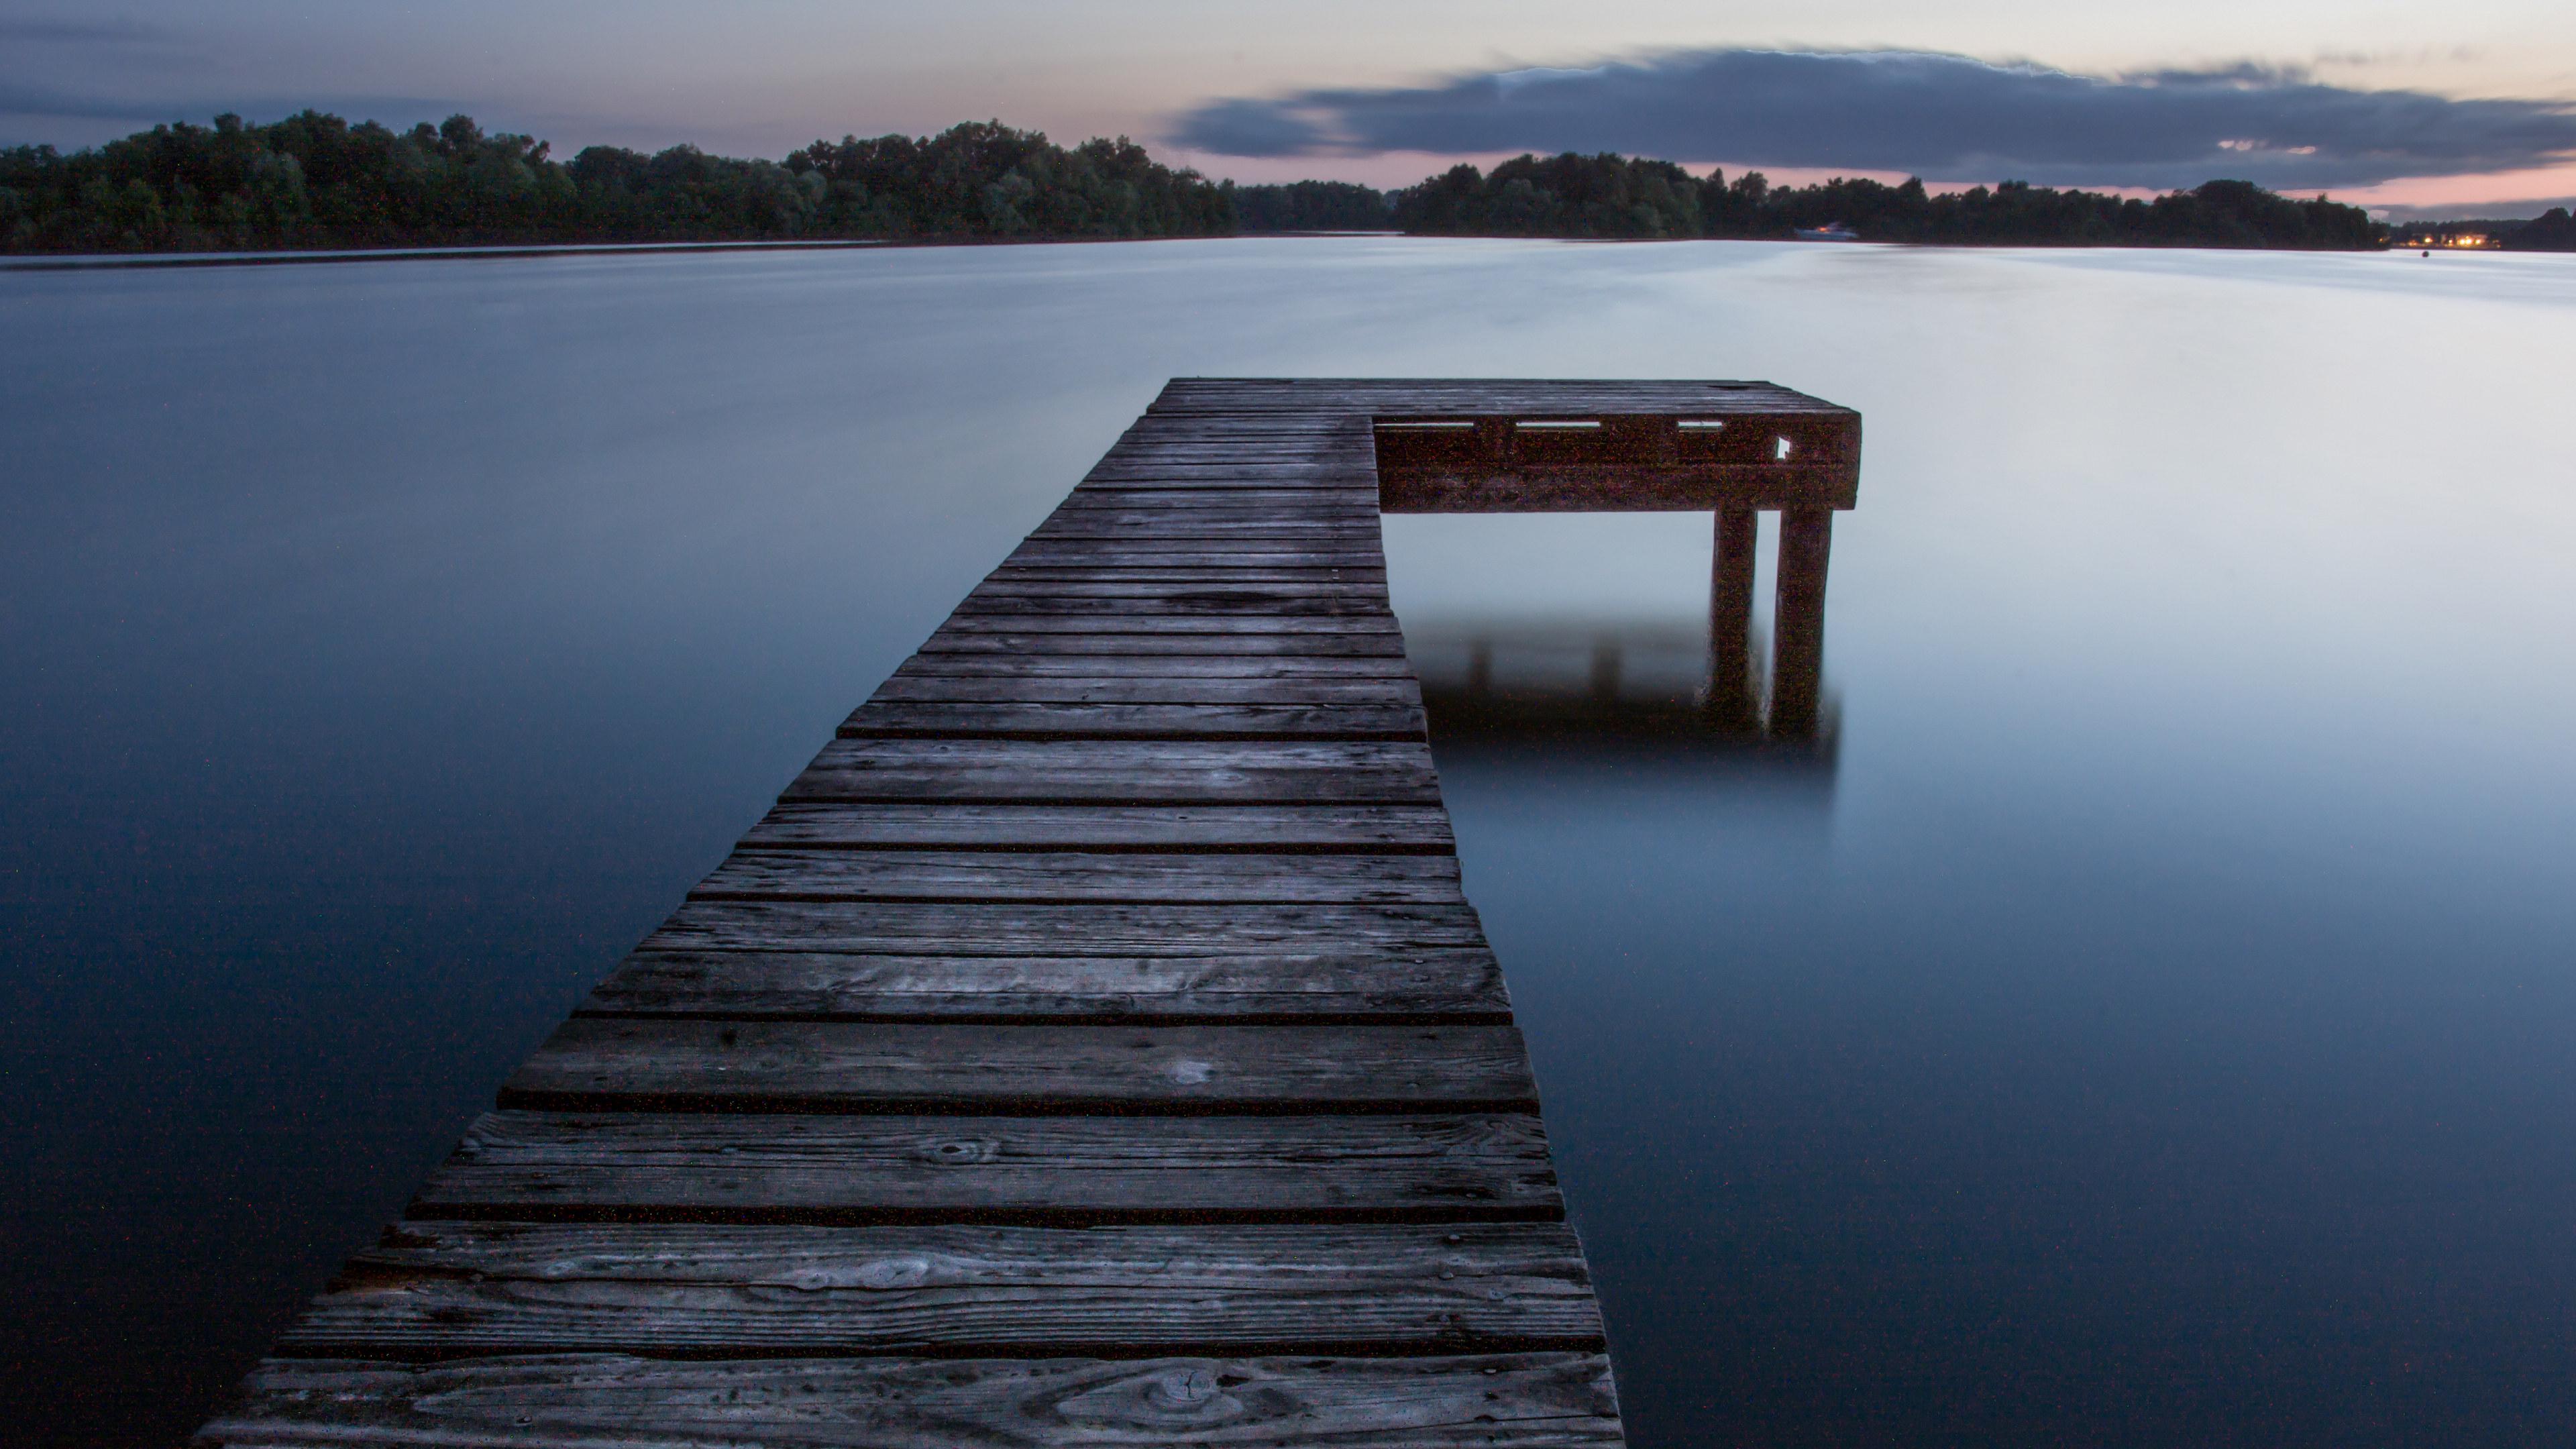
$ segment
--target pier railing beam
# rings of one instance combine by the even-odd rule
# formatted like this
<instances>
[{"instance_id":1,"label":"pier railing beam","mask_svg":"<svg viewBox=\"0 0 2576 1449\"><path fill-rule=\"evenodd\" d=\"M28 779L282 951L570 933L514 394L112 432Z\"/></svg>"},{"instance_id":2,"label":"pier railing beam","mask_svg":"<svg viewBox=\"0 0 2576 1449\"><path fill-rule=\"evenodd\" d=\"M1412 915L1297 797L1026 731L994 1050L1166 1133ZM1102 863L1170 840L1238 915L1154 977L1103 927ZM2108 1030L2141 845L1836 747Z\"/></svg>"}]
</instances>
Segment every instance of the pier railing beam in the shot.
<instances>
[{"instance_id":1,"label":"pier railing beam","mask_svg":"<svg viewBox=\"0 0 2576 1449\"><path fill-rule=\"evenodd\" d=\"M1774 737L1811 738L1817 730L1824 637L1824 614L1833 512L1825 507L1783 509L1777 564L1773 673L1769 730Z\"/></svg>"},{"instance_id":2,"label":"pier railing beam","mask_svg":"<svg viewBox=\"0 0 2576 1449\"><path fill-rule=\"evenodd\" d=\"M1760 723L1751 638L1758 514L1752 507L1728 506L1716 509L1715 542L1712 571L1710 684L1707 706L1711 721L1722 730L1745 733L1757 732Z\"/></svg>"}]
</instances>

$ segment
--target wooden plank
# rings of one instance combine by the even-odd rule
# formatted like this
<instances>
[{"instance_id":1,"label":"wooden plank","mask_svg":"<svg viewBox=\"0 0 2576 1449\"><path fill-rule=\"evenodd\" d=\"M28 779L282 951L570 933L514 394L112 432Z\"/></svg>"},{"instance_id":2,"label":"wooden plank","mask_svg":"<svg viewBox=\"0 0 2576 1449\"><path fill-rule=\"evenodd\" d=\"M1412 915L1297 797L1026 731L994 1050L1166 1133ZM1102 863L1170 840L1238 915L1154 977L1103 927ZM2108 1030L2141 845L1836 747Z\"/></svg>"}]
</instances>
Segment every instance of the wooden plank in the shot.
<instances>
[{"instance_id":1,"label":"wooden plank","mask_svg":"<svg viewBox=\"0 0 2576 1449\"><path fill-rule=\"evenodd\" d=\"M1552 512L1706 512L1733 507L1773 510L1800 507L1855 508L1857 501L1858 463L1832 463L1809 466L1744 464L1647 467L1604 465L1518 468L1501 473L1436 468L1387 470L1383 485L1383 512L1391 514Z\"/></svg>"},{"instance_id":2,"label":"wooden plank","mask_svg":"<svg viewBox=\"0 0 2576 1449\"><path fill-rule=\"evenodd\" d=\"M1237 563L1220 567L1130 560L1104 562L1076 560L1059 563L1003 564L987 577L993 585L1086 584L1122 584L1215 585L1223 587L1260 587L1279 584L1334 586L1346 590L1373 590L1383 598L1387 584L1385 568L1379 565L1298 566L1273 568Z\"/></svg>"},{"instance_id":3,"label":"wooden plank","mask_svg":"<svg viewBox=\"0 0 2576 1449\"><path fill-rule=\"evenodd\" d=\"M1422 695L1412 679L1383 676L1338 677L1184 676L1078 676L915 674L898 673L880 685L868 703L852 714L851 724L870 706L900 703L1033 703L1226 706L1333 706L1404 710L1418 709Z\"/></svg>"},{"instance_id":4,"label":"wooden plank","mask_svg":"<svg viewBox=\"0 0 2576 1449\"><path fill-rule=\"evenodd\" d=\"M1123 571L1055 572L1033 578L1014 570L998 570L967 597L987 609L999 600L1012 600L1014 609L1029 601L1115 600L1123 610L1132 601L1155 600L1203 605L1241 611L1316 600L1361 607L1364 612L1385 613L1389 608L1382 570L1360 580L1301 578L1252 579L1243 570L1207 571L1196 577L1128 577Z\"/></svg>"},{"instance_id":5,"label":"wooden plank","mask_svg":"<svg viewBox=\"0 0 2576 1449\"><path fill-rule=\"evenodd\" d=\"M1162 472L1130 482L1123 479L1096 479L1077 486L1059 506L1059 510L1095 508L1134 509L1212 509L1368 521L1373 515L1380 484L1372 471L1364 470L1331 479L1307 479L1298 486L1282 486L1272 479L1256 477L1227 482L1191 480Z\"/></svg>"},{"instance_id":6,"label":"wooden plank","mask_svg":"<svg viewBox=\"0 0 2576 1449\"><path fill-rule=\"evenodd\" d=\"M1166 543L1192 539L1237 546L1254 540L1318 548L1350 550L1364 549L1381 538L1379 524L1373 515L1366 523L1258 514L1229 516L1202 510L1183 517L1155 509L1101 509L1053 514L1028 536L1047 541L1082 539L1127 540L1150 538Z\"/></svg>"},{"instance_id":7,"label":"wooden plank","mask_svg":"<svg viewBox=\"0 0 2576 1449\"><path fill-rule=\"evenodd\" d=\"M1068 678L1109 680L1250 678L1255 679L1378 679L1411 681L1414 671L1402 654L1284 655L1278 653L1114 655L1105 654L1011 655L996 649L918 653L898 668L896 677Z\"/></svg>"},{"instance_id":8,"label":"wooden plank","mask_svg":"<svg viewBox=\"0 0 2576 1449\"><path fill-rule=\"evenodd\" d=\"M1482 931L1471 908L1459 905L1364 905L1360 904L1224 905L1089 903L738 902L687 900L642 944L646 950L782 950L1053 957L1073 948L1094 954L1183 957L1339 949L1407 950L1482 946Z\"/></svg>"},{"instance_id":9,"label":"wooden plank","mask_svg":"<svg viewBox=\"0 0 2576 1449\"><path fill-rule=\"evenodd\" d=\"M966 1221L1049 1226L1192 1222L1424 1222L1561 1220L1564 1211L1540 1122L1533 1114L1451 1114L1397 1117L945 1117L499 1112L480 1118L407 1209L413 1219L858 1223Z\"/></svg>"},{"instance_id":10,"label":"wooden plank","mask_svg":"<svg viewBox=\"0 0 2576 1449\"><path fill-rule=\"evenodd\" d=\"M949 632L989 629L1124 632L1397 632L1395 620L1382 591L1322 590L1279 592L1248 587L1220 588L1203 585L1169 589L1150 584L1108 585L1035 590L1005 585L964 599L942 627Z\"/></svg>"},{"instance_id":11,"label":"wooden plank","mask_svg":"<svg viewBox=\"0 0 2576 1449\"><path fill-rule=\"evenodd\" d=\"M1176 608L1155 600L1077 600L1068 612L1048 612L1039 600L995 600L991 611L960 609L943 622L933 639L947 639L986 634L1207 635L1258 641L1277 635L1363 638L1373 647L1401 650L1400 631L1392 613L1382 609L1343 613L1287 612L1285 604L1247 615L1213 612L1198 607Z\"/></svg>"},{"instance_id":12,"label":"wooden plank","mask_svg":"<svg viewBox=\"0 0 2576 1449\"><path fill-rule=\"evenodd\" d=\"M1364 501L1374 496L1378 484L1370 462L1365 460L1325 470L1276 471L1253 468L1226 470L1186 466L1176 467L1147 460L1119 466L1096 467L1077 487L1078 495L1095 499L1105 494L1133 494L1141 501L1151 501L1155 495L1174 493L1211 496L1256 497L1285 501L1296 498L1347 502Z\"/></svg>"},{"instance_id":13,"label":"wooden plank","mask_svg":"<svg viewBox=\"0 0 2576 1449\"><path fill-rule=\"evenodd\" d=\"M519 1066L500 1092L500 1107L570 1111L1146 1112L1179 1114L1536 1110L1536 1094L1517 1029L1505 1024L1168 1025L873 1023L574 1017Z\"/></svg>"},{"instance_id":14,"label":"wooden plank","mask_svg":"<svg viewBox=\"0 0 2576 1449\"><path fill-rule=\"evenodd\" d=\"M1430 1353L1601 1349L1599 1316L1574 1235L1561 1224L1038 1228L942 1226L833 1227L406 1222L351 1259L343 1275L281 1338L286 1353L333 1357L424 1356L580 1351L688 1357L770 1352L912 1354Z\"/></svg>"},{"instance_id":15,"label":"wooden plank","mask_svg":"<svg viewBox=\"0 0 2576 1449\"><path fill-rule=\"evenodd\" d=\"M1117 467L1168 461L1256 466L1274 464L1336 465L1364 471L1370 460L1372 439L1366 427L1347 429L1332 435L1281 435L1231 427L1217 427L1194 433L1168 432L1149 437L1132 436L1113 445L1096 466Z\"/></svg>"},{"instance_id":16,"label":"wooden plank","mask_svg":"<svg viewBox=\"0 0 2576 1449\"><path fill-rule=\"evenodd\" d=\"M1006 565L1032 562L1135 565L1192 564L1202 566L1328 567L1355 566L1383 570L1385 557L1379 539L1369 538L1302 541L1294 539L1206 540L1192 536L1138 534L1109 538L1081 539L1030 537L1005 560Z\"/></svg>"},{"instance_id":17,"label":"wooden plank","mask_svg":"<svg viewBox=\"0 0 2576 1449\"><path fill-rule=\"evenodd\" d=\"M1312 941L1303 949L1216 955L1143 957L1097 954L1084 942L1063 942L1057 954L1002 956L839 954L814 950L634 952L586 1001L584 1014L883 1021L1039 1018L1174 1022L1195 1020L1349 1022L1396 1018L1466 1022L1509 1020L1508 1000L1493 953L1481 944L1435 948Z\"/></svg>"},{"instance_id":18,"label":"wooden plank","mask_svg":"<svg viewBox=\"0 0 2576 1449\"><path fill-rule=\"evenodd\" d=\"M872 851L753 851L735 853L689 893L700 900L1121 902L1258 903L1280 904L1313 902L1463 904L1457 860L1449 855L1310 855L1159 853Z\"/></svg>"},{"instance_id":19,"label":"wooden plank","mask_svg":"<svg viewBox=\"0 0 2576 1449\"><path fill-rule=\"evenodd\" d=\"M1221 570L1226 577L1253 579L1274 573L1284 576L1297 572L1384 580L1384 555L1376 549L1322 550L1252 544L1212 545L1199 541L1180 542L1168 547L1154 547L1155 540L1140 538L1132 540L1037 540L1013 552L1000 571L1072 570L1131 571L1158 570Z\"/></svg>"},{"instance_id":20,"label":"wooden plank","mask_svg":"<svg viewBox=\"0 0 2576 1449\"><path fill-rule=\"evenodd\" d=\"M1358 546L1382 536L1374 511L1324 515L1312 510L1254 507L1180 510L1131 505L1058 509L1029 536L1039 538L1091 536L1116 538L1141 532L1159 538L1219 538L1246 535L1272 536L1301 543Z\"/></svg>"},{"instance_id":21,"label":"wooden plank","mask_svg":"<svg viewBox=\"0 0 2576 1449\"><path fill-rule=\"evenodd\" d=\"M929 800L1136 804L1376 802L1438 804L1439 794L1429 751L1423 744L1385 741L1314 742L1185 740L1149 742L885 739L834 739L782 794L786 800Z\"/></svg>"},{"instance_id":22,"label":"wooden plank","mask_svg":"<svg viewBox=\"0 0 2576 1449\"><path fill-rule=\"evenodd\" d=\"M1046 702L872 702L853 715L837 732L841 738L970 737L1034 739L1079 738L1132 741L1219 738L1254 740L1329 739L1352 740L1425 740L1426 718L1412 706L1156 704L1097 704Z\"/></svg>"},{"instance_id":23,"label":"wooden plank","mask_svg":"<svg viewBox=\"0 0 2576 1449\"><path fill-rule=\"evenodd\" d=\"M1223 632L1214 630L1104 633L1084 631L1035 631L1023 629L1002 632L956 629L953 621L923 644L920 655L986 654L1017 658L1046 655L1085 656L1214 656L1240 661L1236 672L1270 672L1268 661L1302 656L1323 659L1381 658L1403 666L1402 637L1394 633L1326 632ZM1265 661L1260 667L1248 665L1255 658ZM1409 667L1387 671L1410 673Z\"/></svg>"},{"instance_id":24,"label":"wooden plank","mask_svg":"<svg viewBox=\"0 0 2576 1449\"><path fill-rule=\"evenodd\" d=\"M1436 805L1224 806L1042 806L999 804L844 804L781 802L743 837L746 848L1041 848L1097 850L1452 851L1455 843L1445 810Z\"/></svg>"},{"instance_id":25,"label":"wooden plank","mask_svg":"<svg viewBox=\"0 0 2576 1449\"><path fill-rule=\"evenodd\" d=\"M666 1449L762 1444L773 1449L1016 1449L1077 1443L1089 1449L1251 1449L1274 1444L1348 1449L1615 1449L1623 1443L1609 1360L1597 1351L1395 1358L1219 1357L1121 1359L789 1358L699 1362L593 1354L481 1358L429 1364L271 1358L254 1371L239 1402L200 1431L199 1443L236 1449L345 1449L352 1445L436 1445L462 1449Z\"/></svg>"}]
</instances>

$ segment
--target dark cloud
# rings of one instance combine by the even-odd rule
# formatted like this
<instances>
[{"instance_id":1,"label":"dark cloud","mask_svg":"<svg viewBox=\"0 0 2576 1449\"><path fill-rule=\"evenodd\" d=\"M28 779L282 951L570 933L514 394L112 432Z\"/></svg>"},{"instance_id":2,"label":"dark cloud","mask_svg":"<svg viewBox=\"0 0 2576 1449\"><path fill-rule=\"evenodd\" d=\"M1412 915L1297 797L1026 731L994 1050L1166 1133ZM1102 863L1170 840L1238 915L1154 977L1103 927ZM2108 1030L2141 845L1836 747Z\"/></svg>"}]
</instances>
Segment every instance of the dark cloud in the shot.
<instances>
[{"instance_id":1,"label":"dark cloud","mask_svg":"<svg viewBox=\"0 0 2576 1449\"><path fill-rule=\"evenodd\" d=\"M2576 107L2553 101L2451 99L2418 92L2355 90L2320 83L2300 72L2251 65L2099 77L1935 53L1721 50L1677 53L1585 68L1531 69L1470 76L1412 89L1310 91L1281 99L1222 99L1183 116L1172 139L1193 149L1241 156L1614 151L1688 161L1912 173L1940 180L2023 179L2042 184L2179 188L2224 175L2287 188L2355 187L2404 176L2469 174L2549 164L2576 152Z\"/></svg>"}]
</instances>

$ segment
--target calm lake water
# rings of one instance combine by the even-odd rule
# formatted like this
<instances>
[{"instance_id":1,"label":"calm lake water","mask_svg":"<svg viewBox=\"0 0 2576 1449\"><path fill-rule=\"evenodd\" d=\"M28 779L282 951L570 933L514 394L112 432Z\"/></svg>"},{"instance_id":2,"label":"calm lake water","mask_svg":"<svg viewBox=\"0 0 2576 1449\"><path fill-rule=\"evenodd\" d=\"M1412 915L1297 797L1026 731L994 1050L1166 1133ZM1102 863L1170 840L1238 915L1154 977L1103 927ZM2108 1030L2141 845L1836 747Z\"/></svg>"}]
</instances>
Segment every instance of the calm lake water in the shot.
<instances>
[{"instance_id":1,"label":"calm lake water","mask_svg":"<svg viewBox=\"0 0 2576 1449\"><path fill-rule=\"evenodd\" d=\"M1767 377L1865 412L1862 506L1837 520L1826 667L1834 737L1820 750L1729 752L1656 726L1701 667L1711 529L1704 514L1389 520L1394 597L1437 698L1478 667L1524 699L1573 701L1544 733L1445 707L1434 738L1467 869L1531 1039L1567 1189L1599 1279L1636 1445L2563 1445L2576 1409L2576 472L2567 443L2576 258L1970 252L1354 239L458 262L0 278L0 1211L9 1435L151 1440L192 1426L334 1263L395 1212L508 1070L736 838L833 729L1177 373Z\"/></svg>"}]
</instances>

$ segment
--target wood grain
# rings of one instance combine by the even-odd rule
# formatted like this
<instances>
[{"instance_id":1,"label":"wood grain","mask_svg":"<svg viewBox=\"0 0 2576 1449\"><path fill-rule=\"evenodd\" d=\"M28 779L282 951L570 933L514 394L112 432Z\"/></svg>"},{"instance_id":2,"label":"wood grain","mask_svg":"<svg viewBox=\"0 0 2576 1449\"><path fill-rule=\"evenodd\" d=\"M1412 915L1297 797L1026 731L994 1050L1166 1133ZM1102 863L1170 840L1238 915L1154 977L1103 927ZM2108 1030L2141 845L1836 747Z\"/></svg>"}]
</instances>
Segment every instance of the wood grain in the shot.
<instances>
[{"instance_id":1,"label":"wood grain","mask_svg":"<svg viewBox=\"0 0 2576 1449\"><path fill-rule=\"evenodd\" d=\"M1052 1018L1128 1021L1508 1021L1511 1010L1492 951L1481 945L1437 949L1375 947L1321 939L1307 949L1192 956L1103 955L1083 941L1065 941L1050 955L862 954L807 950L739 951L640 951L629 956L581 1007L585 1014L872 1020L1016 1020Z\"/></svg>"},{"instance_id":2,"label":"wood grain","mask_svg":"<svg viewBox=\"0 0 2576 1449\"><path fill-rule=\"evenodd\" d=\"M1046 1225L1164 1222L1555 1220L1563 1213L1539 1120L1531 1114L1317 1117L945 1117L499 1112L485 1114L412 1202L409 1217L442 1219L842 1223L962 1221Z\"/></svg>"},{"instance_id":3,"label":"wood grain","mask_svg":"<svg viewBox=\"0 0 2576 1449\"><path fill-rule=\"evenodd\" d=\"M648 950L780 950L1055 957L1075 947L1090 953L1154 957L1188 957L1365 948L1384 951L1481 947L1485 941L1476 913L1466 904L1248 904L806 901L685 900L643 944Z\"/></svg>"},{"instance_id":4,"label":"wood grain","mask_svg":"<svg viewBox=\"0 0 2576 1449\"><path fill-rule=\"evenodd\" d=\"M1040 801L1109 804L1295 803L1365 802L1438 804L1439 793L1428 747L1420 742L1247 742L1188 740L1155 742L891 739L835 739L781 796L789 800L871 800Z\"/></svg>"},{"instance_id":5,"label":"wood grain","mask_svg":"<svg viewBox=\"0 0 2576 1449\"><path fill-rule=\"evenodd\" d=\"M1609 1449L1623 1443L1609 1360L1597 1351L1406 1358L907 1359L805 1358L695 1362L596 1354L474 1358L426 1365L334 1359L271 1359L257 1367L237 1404L201 1431L199 1443L239 1449L345 1449L349 1446L434 1445L460 1449L702 1449L759 1445L780 1449L1268 1449L1288 1445L1365 1449Z\"/></svg>"},{"instance_id":6,"label":"wood grain","mask_svg":"<svg viewBox=\"0 0 2576 1449\"><path fill-rule=\"evenodd\" d=\"M1234 1113L1535 1110L1537 1096L1517 1030L1509 1025L1168 1025L865 1023L574 1017L534 1052L501 1088L500 1106L539 1110Z\"/></svg>"},{"instance_id":7,"label":"wood grain","mask_svg":"<svg viewBox=\"0 0 2576 1449\"><path fill-rule=\"evenodd\" d=\"M1297 855L1162 853L851 851L760 852L737 852L690 893L699 900L1069 902L1236 904L1343 903L1465 904L1456 859L1445 855Z\"/></svg>"},{"instance_id":8,"label":"wood grain","mask_svg":"<svg viewBox=\"0 0 2576 1449\"><path fill-rule=\"evenodd\" d=\"M745 847L920 848L1254 851L1453 851L1454 839L1445 810L1434 804L1225 805L1189 806L1097 805L1068 806L978 803L837 803L788 801L774 808L743 838Z\"/></svg>"},{"instance_id":9,"label":"wood grain","mask_svg":"<svg viewBox=\"0 0 2576 1449\"><path fill-rule=\"evenodd\" d=\"M281 1337L284 1352L325 1357L446 1356L575 1351L738 1358L766 1353L955 1355L1397 1353L1600 1349L1603 1332L1578 1243L1563 1224L1122 1226L1078 1229L944 1225L851 1227L408 1222L389 1229L381 1245L354 1255L338 1280Z\"/></svg>"}]
</instances>

